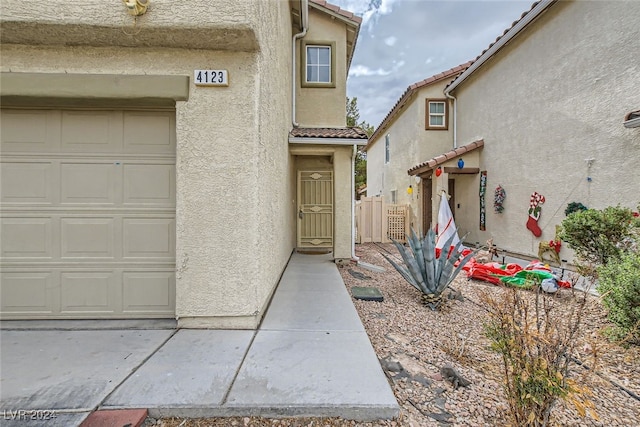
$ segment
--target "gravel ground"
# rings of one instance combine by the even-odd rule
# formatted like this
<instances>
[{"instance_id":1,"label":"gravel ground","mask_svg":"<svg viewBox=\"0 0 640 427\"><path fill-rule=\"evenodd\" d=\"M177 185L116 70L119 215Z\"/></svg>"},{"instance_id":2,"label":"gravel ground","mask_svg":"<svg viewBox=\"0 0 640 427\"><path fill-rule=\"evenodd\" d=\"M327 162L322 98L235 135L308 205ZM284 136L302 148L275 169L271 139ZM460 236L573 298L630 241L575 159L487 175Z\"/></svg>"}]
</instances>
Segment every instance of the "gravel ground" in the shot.
<instances>
[{"instance_id":1,"label":"gravel ground","mask_svg":"<svg viewBox=\"0 0 640 427\"><path fill-rule=\"evenodd\" d=\"M362 261L387 268L385 273L377 273L356 266L340 268L340 273L349 291L354 286L370 286L378 288L384 296L384 302L353 301L402 410L398 420L383 420L376 422L357 422L331 418L309 418L271 419L252 417L201 419L188 420L178 419L147 420L146 424L167 427L224 426L358 426L362 427L397 426L423 427L434 426L508 426L507 405L502 388L502 363L499 356L488 349L489 342L483 335L483 324L487 318L482 299L483 295L494 296L504 290L486 282L469 281L462 272L452 285L458 298L448 299L440 311L433 311L421 304L419 292L409 285L380 254L398 256L393 245L365 244L356 246L356 254ZM575 357L589 367L595 366L595 370L576 365L571 371L571 376L594 393L589 399L594 403L598 419L588 417L581 418L571 404L559 403L552 412L552 426L640 426L640 367L640 347L625 348L611 343L600 334L607 325L606 312L597 298L590 296L579 335ZM455 387L441 375L440 368L448 365L471 383L466 387ZM561 289L555 296L560 308L570 308L576 297L571 290Z\"/></svg>"}]
</instances>

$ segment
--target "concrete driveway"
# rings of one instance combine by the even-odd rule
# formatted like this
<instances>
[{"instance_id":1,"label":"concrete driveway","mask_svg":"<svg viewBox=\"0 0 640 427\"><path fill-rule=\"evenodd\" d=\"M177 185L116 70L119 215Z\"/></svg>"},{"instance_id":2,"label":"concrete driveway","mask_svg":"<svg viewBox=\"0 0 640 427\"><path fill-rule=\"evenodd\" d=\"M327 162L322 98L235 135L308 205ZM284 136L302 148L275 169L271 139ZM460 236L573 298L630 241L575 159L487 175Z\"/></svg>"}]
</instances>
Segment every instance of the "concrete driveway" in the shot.
<instances>
[{"instance_id":1,"label":"concrete driveway","mask_svg":"<svg viewBox=\"0 0 640 427\"><path fill-rule=\"evenodd\" d=\"M281 416L337 416L360 420L395 418L399 412L399 407L335 264L326 256L296 254L292 256L259 330L177 330L173 321L43 321L3 322L0 334L0 411L3 426L78 426L93 410L147 408L151 416L209 417L242 415Z\"/></svg>"}]
</instances>

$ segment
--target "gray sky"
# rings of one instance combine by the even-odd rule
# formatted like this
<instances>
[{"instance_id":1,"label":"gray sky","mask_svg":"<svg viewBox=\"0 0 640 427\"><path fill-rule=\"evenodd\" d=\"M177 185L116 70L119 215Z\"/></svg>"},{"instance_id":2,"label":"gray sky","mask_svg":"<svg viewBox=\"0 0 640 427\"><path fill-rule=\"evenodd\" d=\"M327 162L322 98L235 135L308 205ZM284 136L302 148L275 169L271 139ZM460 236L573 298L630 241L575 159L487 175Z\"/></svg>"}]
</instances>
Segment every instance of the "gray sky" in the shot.
<instances>
[{"instance_id":1,"label":"gray sky","mask_svg":"<svg viewBox=\"0 0 640 427\"><path fill-rule=\"evenodd\" d=\"M377 128L380 123L409 85L476 58L485 49L531 6L532 0L330 0L328 1L363 18L354 58L352 61L347 84L347 96L358 98L360 118Z\"/></svg>"}]
</instances>

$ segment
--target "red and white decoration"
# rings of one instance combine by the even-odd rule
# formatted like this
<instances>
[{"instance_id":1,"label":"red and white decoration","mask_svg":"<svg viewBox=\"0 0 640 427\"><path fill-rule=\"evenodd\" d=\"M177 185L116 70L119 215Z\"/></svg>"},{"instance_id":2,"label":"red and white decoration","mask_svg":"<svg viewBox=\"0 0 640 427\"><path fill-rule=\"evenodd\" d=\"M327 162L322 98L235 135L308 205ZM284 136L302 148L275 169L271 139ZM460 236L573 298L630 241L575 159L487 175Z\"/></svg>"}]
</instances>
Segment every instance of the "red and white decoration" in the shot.
<instances>
[{"instance_id":1,"label":"red and white decoration","mask_svg":"<svg viewBox=\"0 0 640 427\"><path fill-rule=\"evenodd\" d=\"M436 244L436 254L438 257L448 239L454 236L451 242L452 249L460 240L458 235L457 228L454 221L452 212L449 206L448 199L448 195L443 190L441 197L436 231L437 235Z\"/></svg>"},{"instance_id":2,"label":"red and white decoration","mask_svg":"<svg viewBox=\"0 0 640 427\"><path fill-rule=\"evenodd\" d=\"M528 211L529 217L526 226L536 237L541 237L542 231L538 225L538 221L540 217L541 213L541 206L545 201L545 197L535 191L531 196L530 201L530 206Z\"/></svg>"}]
</instances>

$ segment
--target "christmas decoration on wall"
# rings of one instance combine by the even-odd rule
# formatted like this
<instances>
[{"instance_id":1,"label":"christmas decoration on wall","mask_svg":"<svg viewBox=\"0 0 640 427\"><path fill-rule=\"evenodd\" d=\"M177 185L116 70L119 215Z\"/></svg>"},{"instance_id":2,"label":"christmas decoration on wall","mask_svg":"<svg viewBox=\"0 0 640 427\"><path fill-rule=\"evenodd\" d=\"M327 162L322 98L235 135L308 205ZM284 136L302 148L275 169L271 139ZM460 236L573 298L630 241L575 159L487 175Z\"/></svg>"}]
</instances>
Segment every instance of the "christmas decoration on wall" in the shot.
<instances>
[{"instance_id":1,"label":"christmas decoration on wall","mask_svg":"<svg viewBox=\"0 0 640 427\"><path fill-rule=\"evenodd\" d=\"M540 217L541 213L541 207L540 205L544 204L545 200L544 196L536 192L531 195L530 202L530 206L528 212L529 215L526 226L536 237L541 237L542 231L538 225L538 221Z\"/></svg>"},{"instance_id":2,"label":"christmas decoration on wall","mask_svg":"<svg viewBox=\"0 0 640 427\"><path fill-rule=\"evenodd\" d=\"M480 176L480 188L479 192L480 202L480 220L479 229L485 232L486 228L486 215L485 198L487 178L487 171L481 171Z\"/></svg>"},{"instance_id":3,"label":"christmas decoration on wall","mask_svg":"<svg viewBox=\"0 0 640 427\"><path fill-rule=\"evenodd\" d=\"M567 205L567 207L564 212L567 217L570 214L575 212L587 210L586 206L579 202L572 202Z\"/></svg>"},{"instance_id":4,"label":"christmas decoration on wall","mask_svg":"<svg viewBox=\"0 0 640 427\"><path fill-rule=\"evenodd\" d=\"M438 177L442 174L442 170L441 167L438 167L435 172L436 177Z\"/></svg>"},{"instance_id":5,"label":"christmas decoration on wall","mask_svg":"<svg viewBox=\"0 0 640 427\"><path fill-rule=\"evenodd\" d=\"M539 243L538 255L539 261L544 262L548 258L553 262L560 266L561 262L559 254L561 250L562 244L559 236L562 230L562 225L556 225L555 230L555 234L554 239L547 242L544 241Z\"/></svg>"},{"instance_id":6,"label":"christmas decoration on wall","mask_svg":"<svg viewBox=\"0 0 640 427\"><path fill-rule=\"evenodd\" d=\"M501 213L505 210L503 204L506 197L506 193L502 186L498 185L495 190L494 199L494 209L496 213Z\"/></svg>"},{"instance_id":7,"label":"christmas decoration on wall","mask_svg":"<svg viewBox=\"0 0 640 427\"><path fill-rule=\"evenodd\" d=\"M461 158L460 158L457 163L458 168L461 169L464 167L464 163L465 164L463 159Z\"/></svg>"}]
</instances>

